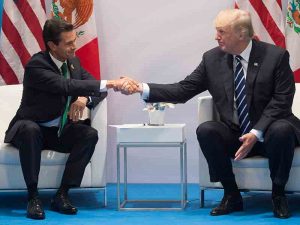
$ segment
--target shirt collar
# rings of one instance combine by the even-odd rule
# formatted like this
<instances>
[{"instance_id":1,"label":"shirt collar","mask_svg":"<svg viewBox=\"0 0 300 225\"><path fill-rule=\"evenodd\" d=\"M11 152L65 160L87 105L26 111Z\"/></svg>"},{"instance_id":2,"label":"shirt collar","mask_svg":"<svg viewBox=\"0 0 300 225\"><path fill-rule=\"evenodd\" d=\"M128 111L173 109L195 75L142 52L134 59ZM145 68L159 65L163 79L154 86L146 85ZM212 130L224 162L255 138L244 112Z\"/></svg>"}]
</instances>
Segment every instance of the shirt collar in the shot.
<instances>
[{"instance_id":1,"label":"shirt collar","mask_svg":"<svg viewBox=\"0 0 300 225\"><path fill-rule=\"evenodd\" d=\"M49 52L49 54L52 60L59 69L61 69L61 66L64 64L62 63L67 63L67 61L63 62L62 62L57 59Z\"/></svg>"},{"instance_id":2,"label":"shirt collar","mask_svg":"<svg viewBox=\"0 0 300 225\"><path fill-rule=\"evenodd\" d=\"M252 47L252 40L251 40L248 45L245 49L240 55L248 64L250 56L250 55Z\"/></svg>"}]
</instances>

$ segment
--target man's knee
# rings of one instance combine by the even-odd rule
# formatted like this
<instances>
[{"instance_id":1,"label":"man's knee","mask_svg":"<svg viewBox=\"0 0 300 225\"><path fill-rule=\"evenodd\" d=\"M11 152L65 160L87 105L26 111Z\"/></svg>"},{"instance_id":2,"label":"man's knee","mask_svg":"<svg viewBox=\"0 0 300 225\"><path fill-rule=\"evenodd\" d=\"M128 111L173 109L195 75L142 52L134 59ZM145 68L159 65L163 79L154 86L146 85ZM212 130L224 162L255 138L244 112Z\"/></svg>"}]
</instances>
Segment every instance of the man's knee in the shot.
<instances>
[{"instance_id":1,"label":"man's knee","mask_svg":"<svg viewBox=\"0 0 300 225\"><path fill-rule=\"evenodd\" d=\"M38 124L32 121L28 120L23 120L18 128L18 130L14 137L12 138L11 142L14 146L20 150L24 149L25 150L30 149L34 145L37 149L39 145L41 149L43 140L43 136L40 128Z\"/></svg>"},{"instance_id":2,"label":"man's knee","mask_svg":"<svg viewBox=\"0 0 300 225\"><path fill-rule=\"evenodd\" d=\"M89 140L97 143L98 139L98 132L95 128L91 127L89 127L85 133L85 138Z\"/></svg>"},{"instance_id":3,"label":"man's knee","mask_svg":"<svg viewBox=\"0 0 300 225\"><path fill-rule=\"evenodd\" d=\"M40 138L42 135L40 127L38 124L32 121L28 120L24 120L21 125L18 132L21 139L22 137L26 138Z\"/></svg>"},{"instance_id":4,"label":"man's knee","mask_svg":"<svg viewBox=\"0 0 300 225\"><path fill-rule=\"evenodd\" d=\"M202 140L200 139L205 139L209 138L213 136L217 133L218 129L217 122L213 121L208 121L199 125L196 131L196 133L198 141Z\"/></svg>"},{"instance_id":5,"label":"man's knee","mask_svg":"<svg viewBox=\"0 0 300 225\"><path fill-rule=\"evenodd\" d=\"M91 127L90 135L92 139L95 139L93 140L98 141L98 131L94 128Z\"/></svg>"},{"instance_id":6,"label":"man's knee","mask_svg":"<svg viewBox=\"0 0 300 225\"><path fill-rule=\"evenodd\" d=\"M293 127L286 121L282 120L278 120L278 121L273 122L267 130L265 136L266 141L279 140L288 140L292 138L294 139L295 137L295 135Z\"/></svg>"}]
</instances>

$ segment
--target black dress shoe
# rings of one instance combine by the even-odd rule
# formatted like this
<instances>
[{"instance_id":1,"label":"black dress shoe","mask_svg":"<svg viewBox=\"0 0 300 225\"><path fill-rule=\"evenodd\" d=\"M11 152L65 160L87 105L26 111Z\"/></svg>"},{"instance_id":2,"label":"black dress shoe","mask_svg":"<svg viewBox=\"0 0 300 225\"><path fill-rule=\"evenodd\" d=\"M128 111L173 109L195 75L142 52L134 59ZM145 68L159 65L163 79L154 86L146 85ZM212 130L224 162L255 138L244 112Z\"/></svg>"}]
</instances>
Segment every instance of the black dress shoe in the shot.
<instances>
[{"instance_id":1,"label":"black dress shoe","mask_svg":"<svg viewBox=\"0 0 300 225\"><path fill-rule=\"evenodd\" d=\"M242 198L240 194L236 194L238 195L224 195L224 196L221 202L217 207L212 209L209 215L216 216L228 214L232 212L239 211L243 211L243 202Z\"/></svg>"},{"instance_id":2,"label":"black dress shoe","mask_svg":"<svg viewBox=\"0 0 300 225\"><path fill-rule=\"evenodd\" d=\"M60 213L65 214L72 215L77 213L77 208L73 206L67 194L63 193L57 193L53 198L51 201L51 209Z\"/></svg>"},{"instance_id":3,"label":"black dress shoe","mask_svg":"<svg viewBox=\"0 0 300 225\"><path fill-rule=\"evenodd\" d=\"M42 204L41 200L37 197L34 197L28 201L27 210L27 217L33 219L45 219L45 215Z\"/></svg>"},{"instance_id":4,"label":"black dress shoe","mask_svg":"<svg viewBox=\"0 0 300 225\"><path fill-rule=\"evenodd\" d=\"M283 219L291 217L290 216L288 205L288 202L286 196L275 196L273 197L272 198L273 208L273 212L275 217Z\"/></svg>"}]
</instances>

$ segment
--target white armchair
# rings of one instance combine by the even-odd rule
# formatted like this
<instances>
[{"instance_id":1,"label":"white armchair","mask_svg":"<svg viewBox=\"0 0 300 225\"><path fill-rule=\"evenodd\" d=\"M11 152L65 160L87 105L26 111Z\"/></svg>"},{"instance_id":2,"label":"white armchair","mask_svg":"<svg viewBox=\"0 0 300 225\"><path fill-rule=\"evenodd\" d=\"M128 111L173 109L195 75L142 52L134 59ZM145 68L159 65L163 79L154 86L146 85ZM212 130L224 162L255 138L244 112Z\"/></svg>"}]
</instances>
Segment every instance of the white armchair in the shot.
<instances>
[{"instance_id":1,"label":"white armchair","mask_svg":"<svg viewBox=\"0 0 300 225\"><path fill-rule=\"evenodd\" d=\"M271 191L272 186L268 164L268 160L265 158L256 156L258 157L247 158L240 161L233 161L233 169L236 179L239 188L243 190ZM212 188L222 188L222 185L219 183L211 183L210 181L208 167L207 162L200 148L199 150L199 174L200 196L200 206L203 207L204 205L204 190ZM218 120L218 114L214 106L213 101L211 96L207 96L203 97L198 97L198 120L200 124L206 121ZM300 147L296 147L292 166L288 183L286 187L286 191L299 192L300 190ZM300 91L297 89L300 89L300 84L296 84L296 90L298 90L295 95L292 109L295 116L300 117Z\"/></svg>"},{"instance_id":2,"label":"white armchair","mask_svg":"<svg viewBox=\"0 0 300 225\"><path fill-rule=\"evenodd\" d=\"M9 144L4 144L3 142L6 130L10 121L15 114L19 106L21 98L23 85L8 85L6 86L0 86L0 107L1 105L0 115L0 190L21 190L26 188L20 165L18 150ZM87 165L81 185L82 188L96 188L103 189L104 193L104 203L106 206L106 173L105 168L106 160L107 138L107 103L105 98L97 107L90 112L91 121L91 125L98 130L99 140L96 146L95 151L90 163ZM59 187L66 160L68 155L64 153L61 153L49 150L44 150L42 153L40 174L39 175L39 188L55 188ZM89 113L85 112L87 116Z\"/></svg>"}]
</instances>

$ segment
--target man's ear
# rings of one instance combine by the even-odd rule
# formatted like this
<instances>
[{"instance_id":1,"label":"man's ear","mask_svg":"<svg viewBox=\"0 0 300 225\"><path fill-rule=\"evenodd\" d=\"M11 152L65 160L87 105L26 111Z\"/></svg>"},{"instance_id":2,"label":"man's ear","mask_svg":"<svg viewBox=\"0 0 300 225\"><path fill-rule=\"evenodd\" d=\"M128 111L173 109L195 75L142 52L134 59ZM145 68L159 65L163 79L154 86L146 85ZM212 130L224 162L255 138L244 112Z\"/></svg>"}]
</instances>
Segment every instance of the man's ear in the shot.
<instances>
[{"instance_id":1,"label":"man's ear","mask_svg":"<svg viewBox=\"0 0 300 225\"><path fill-rule=\"evenodd\" d=\"M51 51L55 51L55 50L57 47L53 41L48 41L47 44Z\"/></svg>"}]
</instances>

